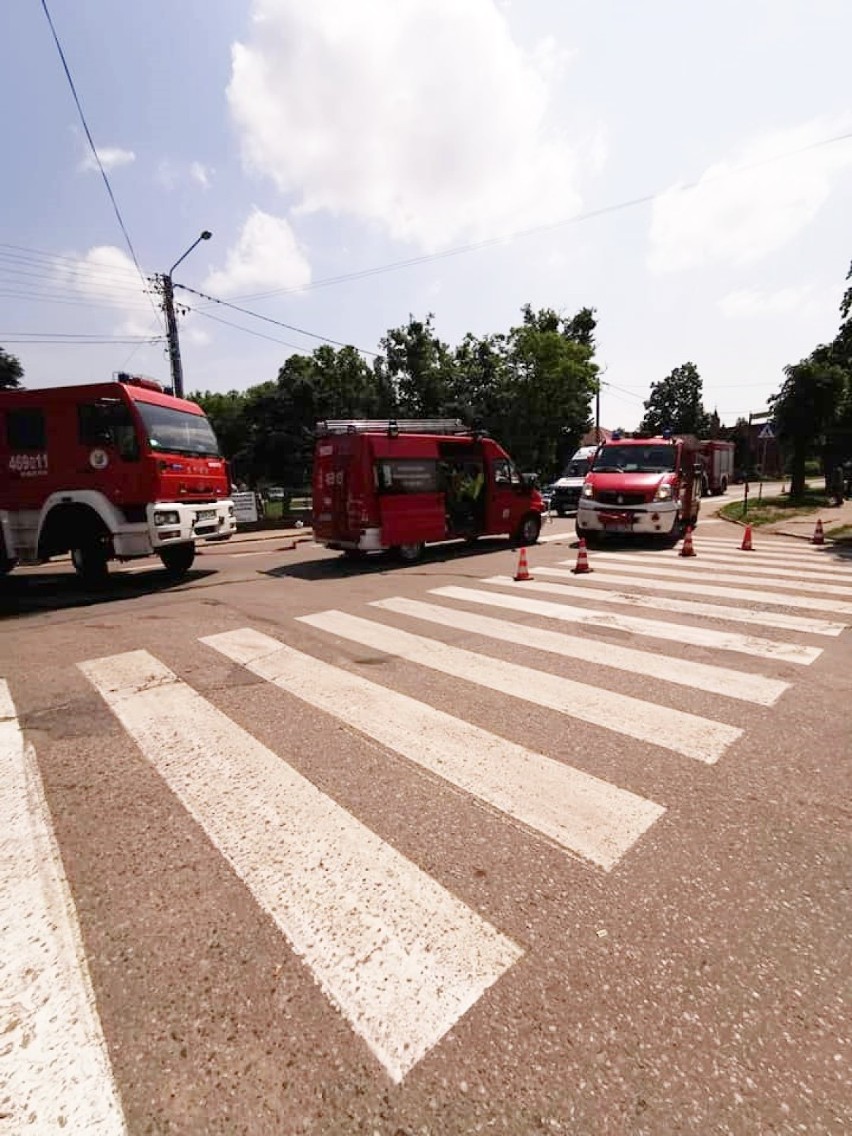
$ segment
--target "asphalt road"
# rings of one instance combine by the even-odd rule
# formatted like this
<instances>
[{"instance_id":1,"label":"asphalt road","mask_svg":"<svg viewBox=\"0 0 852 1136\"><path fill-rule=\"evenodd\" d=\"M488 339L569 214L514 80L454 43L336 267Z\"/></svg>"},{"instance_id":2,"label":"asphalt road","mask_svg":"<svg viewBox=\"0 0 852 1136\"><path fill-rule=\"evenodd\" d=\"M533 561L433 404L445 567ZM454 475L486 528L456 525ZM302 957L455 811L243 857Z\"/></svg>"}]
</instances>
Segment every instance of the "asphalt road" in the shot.
<instances>
[{"instance_id":1,"label":"asphalt road","mask_svg":"<svg viewBox=\"0 0 852 1136\"><path fill-rule=\"evenodd\" d=\"M66 563L12 574L0 595L0 875L0 1132L289 1134L624 1133L840 1133L852 1130L849 1047L852 560L802 542L756 534L754 553L739 551L740 532L704 513L691 559L654 545L615 544L591 552L592 574L575 576L572 522L552 522L530 556L533 581L514 583L517 553L503 542L431 550L420 564L401 568L380 557L355 567L309 543L274 538L205 549L184 584L168 585L154 560L116 570L105 593L82 593Z\"/></svg>"}]
</instances>

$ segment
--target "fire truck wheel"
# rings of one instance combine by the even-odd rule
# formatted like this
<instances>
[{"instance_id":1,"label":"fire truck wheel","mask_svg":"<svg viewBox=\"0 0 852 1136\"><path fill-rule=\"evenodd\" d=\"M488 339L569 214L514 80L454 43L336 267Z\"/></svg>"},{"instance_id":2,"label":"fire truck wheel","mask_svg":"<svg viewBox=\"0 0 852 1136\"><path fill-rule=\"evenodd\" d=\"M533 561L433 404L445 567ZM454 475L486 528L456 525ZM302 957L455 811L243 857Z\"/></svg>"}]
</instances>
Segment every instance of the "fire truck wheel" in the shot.
<instances>
[{"instance_id":1,"label":"fire truck wheel","mask_svg":"<svg viewBox=\"0 0 852 1136\"><path fill-rule=\"evenodd\" d=\"M537 513L528 513L521 520L514 536L515 543L524 547L535 544L539 537L541 526L541 516Z\"/></svg>"},{"instance_id":2,"label":"fire truck wheel","mask_svg":"<svg viewBox=\"0 0 852 1136\"><path fill-rule=\"evenodd\" d=\"M348 548L343 550L343 555L346 560L359 562L365 560L368 554L364 549Z\"/></svg>"},{"instance_id":3,"label":"fire truck wheel","mask_svg":"<svg viewBox=\"0 0 852 1136\"><path fill-rule=\"evenodd\" d=\"M195 547L193 543L187 542L160 549L159 555L167 574L173 578L181 578L188 572L193 563L195 555Z\"/></svg>"},{"instance_id":4,"label":"fire truck wheel","mask_svg":"<svg viewBox=\"0 0 852 1136\"><path fill-rule=\"evenodd\" d=\"M396 556L402 561L408 563L412 563L420 559L423 554L424 546L424 542L412 542L397 546L395 550Z\"/></svg>"},{"instance_id":5,"label":"fire truck wheel","mask_svg":"<svg viewBox=\"0 0 852 1136\"><path fill-rule=\"evenodd\" d=\"M104 538L93 531L85 539L79 547L71 550L72 563L79 577L84 584L91 587L99 587L106 583L109 574L108 563L110 553L108 545Z\"/></svg>"}]
</instances>

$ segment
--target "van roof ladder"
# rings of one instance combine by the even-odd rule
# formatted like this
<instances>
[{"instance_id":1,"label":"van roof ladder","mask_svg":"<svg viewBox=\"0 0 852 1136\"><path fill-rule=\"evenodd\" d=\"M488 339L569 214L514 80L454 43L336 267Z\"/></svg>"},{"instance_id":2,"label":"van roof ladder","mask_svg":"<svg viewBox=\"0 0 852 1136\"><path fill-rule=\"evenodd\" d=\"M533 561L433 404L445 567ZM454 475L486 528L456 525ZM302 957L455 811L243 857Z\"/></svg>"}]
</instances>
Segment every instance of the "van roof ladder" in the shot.
<instances>
[{"instance_id":1,"label":"van roof ladder","mask_svg":"<svg viewBox=\"0 0 852 1136\"><path fill-rule=\"evenodd\" d=\"M317 423L316 432L318 436L347 433L386 433L390 436L401 434L419 434L450 435L469 434L474 432L458 419L393 419L367 420L353 419L321 421Z\"/></svg>"}]
</instances>

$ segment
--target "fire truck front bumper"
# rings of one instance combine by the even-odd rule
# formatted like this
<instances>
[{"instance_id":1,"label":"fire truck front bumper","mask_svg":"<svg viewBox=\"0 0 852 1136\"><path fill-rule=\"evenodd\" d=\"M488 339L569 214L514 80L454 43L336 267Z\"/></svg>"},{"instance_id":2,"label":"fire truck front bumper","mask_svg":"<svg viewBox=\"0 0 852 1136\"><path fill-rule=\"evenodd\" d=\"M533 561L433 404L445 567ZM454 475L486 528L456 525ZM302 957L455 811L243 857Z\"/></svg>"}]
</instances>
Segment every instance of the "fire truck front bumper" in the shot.
<instances>
[{"instance_id":1,"label":"fire truck front bumper","mask_svg":"<svg viewBox=\"0 0 852 1136\"><path fill-rule=\"evenodd\" d=\"M155 549L178 543L196 541L228 539L237 530L233 503L228 500L193 503L183 502L160 502L147 505L148 530L151 546Z\"/></svg>"},{"instance_id":2,"label":"fire truck front bumper","mask_svg":"<svg viewBox=\"0 0 852 1136\"><path fill-rule=\"evenodd\" d=\"M677 516L676 506L670 502L651 502L646 505L625 508L602 504L582 498L579 503L576 520L577 529L605 533L667 534L672 532Z\"/></svg>"}]
</instances>

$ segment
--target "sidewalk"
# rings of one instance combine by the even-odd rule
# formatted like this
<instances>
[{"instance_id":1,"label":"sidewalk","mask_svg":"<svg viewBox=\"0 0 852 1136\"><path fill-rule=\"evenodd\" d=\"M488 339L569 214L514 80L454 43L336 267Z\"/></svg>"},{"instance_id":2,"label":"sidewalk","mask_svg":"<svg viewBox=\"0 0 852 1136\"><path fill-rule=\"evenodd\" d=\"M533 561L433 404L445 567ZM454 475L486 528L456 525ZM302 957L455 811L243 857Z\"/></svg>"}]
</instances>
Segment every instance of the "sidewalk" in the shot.
<instances>
[{"instance_id":1,"label":"sidewalk","mask_svg":"<svg viewBox=\"0 0 852 1136\"><path fill-rule=\"evenodd\" d=\"M850 526L850 531L839 538L842 543L852 543L852 499L845 500L840 507L827 506L823 509L799 516L794 515L781 521L761 526L759 531L792 537L810 541L813 535L817 519L821 519L826 536L826 543L831 542L833 538L829 535L831 530L844 526Z\"/></svg>"},{"instance_id":2,"label":"sidewalk","mask_svg":"<svg viewBox=\"0 0 852 1136\"><path fill-rule=\"evenodd\" d=\"M313 531L310 526L298 528L274 528L249 531L238 531L229 540L207 544L199 543L198 547L211 551L217 548L226 549L236 544L253 543L260 541L279 541L300 543L313 541Z\"/></svg>"}]
</instances>

